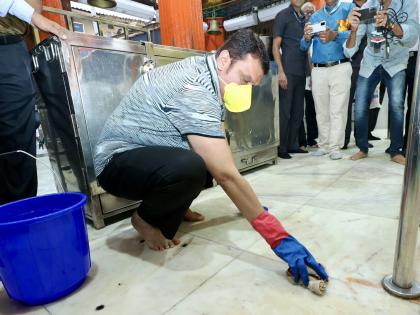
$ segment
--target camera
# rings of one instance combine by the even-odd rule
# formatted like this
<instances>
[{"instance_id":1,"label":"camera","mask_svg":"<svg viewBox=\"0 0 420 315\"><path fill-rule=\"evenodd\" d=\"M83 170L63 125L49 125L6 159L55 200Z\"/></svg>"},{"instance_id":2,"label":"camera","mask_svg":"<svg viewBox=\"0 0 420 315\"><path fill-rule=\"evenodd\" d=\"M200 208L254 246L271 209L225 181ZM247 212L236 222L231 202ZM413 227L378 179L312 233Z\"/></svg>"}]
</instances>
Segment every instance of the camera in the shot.
<instances>
[{"instance_id":1,"label":"camera","mask_svg":"<svg viewBox=\"0 0 420 315\"><path fill-rule=\"evenodd\" d=\"M327 27L326 21L321 21L321 22L310 25L312 29L311 34L316 34L321 32L326 31Z\"/></svg>"},{"instance_id":2,"label":"camera","mask_svg":"<svg viewBox=\"0 0 420 315\"><path fill-rule=\"evenodd\" d=\"M358 11L361 15L359 18L360 22L365 21L373 19L377 13L377 9L372 7L370 8L365 8Z\"/></svg>"}]
</instances>

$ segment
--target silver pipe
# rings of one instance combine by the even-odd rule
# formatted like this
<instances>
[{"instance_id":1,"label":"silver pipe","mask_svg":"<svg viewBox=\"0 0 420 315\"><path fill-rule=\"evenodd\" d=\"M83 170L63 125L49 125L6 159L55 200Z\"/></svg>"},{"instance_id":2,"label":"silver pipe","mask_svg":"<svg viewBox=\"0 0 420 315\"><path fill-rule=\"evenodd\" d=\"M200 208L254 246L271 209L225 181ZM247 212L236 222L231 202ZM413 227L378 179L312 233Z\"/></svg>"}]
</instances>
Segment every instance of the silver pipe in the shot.
<instances>
[{"instance_id":1,"label":"silver pipe","mask_svg":"<svg viewBox=\"0 0 420 315\"><path fill-rule=\"evenodd\" d=\"M403 191L401 204L399 225L398 230L394 262L393 274L386 276L383 280L383 287L391 294L404 298L415 298L420 296L420 283L414 281L414 265L420 217L420 141L420 88L419 75L420 67L419 58L417 60L415 86L417 87L414 92L411 113L410 127L406 157L406 162Z\"/></svg>"}]
</instances>

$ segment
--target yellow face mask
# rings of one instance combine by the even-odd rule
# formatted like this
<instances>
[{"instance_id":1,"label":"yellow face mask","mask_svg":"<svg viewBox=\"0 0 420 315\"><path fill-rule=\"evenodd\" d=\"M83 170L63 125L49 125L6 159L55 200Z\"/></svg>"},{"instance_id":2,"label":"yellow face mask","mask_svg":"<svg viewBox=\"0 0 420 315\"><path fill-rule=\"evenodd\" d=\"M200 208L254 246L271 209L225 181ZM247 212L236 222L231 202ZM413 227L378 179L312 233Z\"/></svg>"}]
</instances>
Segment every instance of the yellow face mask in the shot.
<instances>
[{"instance_id":1,"label":"yellow face mask","mask_svg":"<svg viewBox=\"0 0 420 315\"><path fill-rule=\"evenodd\" d=\"M226 85L225 86L223 99L224 99L225 106L227 110L234 113L238 113L243 112L247 110L251 107L252 97L252 84L240 85L234 82L227 84L221 79Z\"/></svg>"}]
</instances>

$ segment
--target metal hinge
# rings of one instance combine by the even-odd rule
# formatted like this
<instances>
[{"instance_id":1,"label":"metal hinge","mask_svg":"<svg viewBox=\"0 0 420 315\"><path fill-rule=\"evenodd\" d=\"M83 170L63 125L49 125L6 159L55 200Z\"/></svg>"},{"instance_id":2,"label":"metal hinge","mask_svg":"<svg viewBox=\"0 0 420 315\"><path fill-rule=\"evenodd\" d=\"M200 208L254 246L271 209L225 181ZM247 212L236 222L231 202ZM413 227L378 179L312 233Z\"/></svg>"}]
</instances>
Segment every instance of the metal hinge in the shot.
<instances>
[{"instance_id":1,"label":"metal hinge","mask_svg":"<svg viewBox=\"0 0 420 315\"><path fill-rule=\"evenodd\" d=\"M58 59L60 66L61 73L63 73L65 72L65 68L64 61L61 50L60 49L59 43L52 43L50 47L51 47L52 60L56 60Z\"/></svg>"},{"instance_id":2,"label":"metal hinge","mask_svg":"<svg viewBox=\"0 0 420 315\"><path fill-rule=\"evenodd\" d=\"M36 73L39 69L39 64L38 57L34 55L32 55L33 69L33 73Z\"/></svg>"},{"instance_id":3,"label":"metal hinge","mask_svg":"<svg viewBox=\"0 0 420 315\"><path fill-rule=\"evenodd\" d=\"M42 49L46 62L50 62L52 57L50 53L50 51L49 47L43 46L42 45Z\"/></svg>"},{"instance_id":4,"label":"metal hinge","mask_svg":"<svg viewBox=\"0 0 420 315\"><path fill-rule=\"evenodd\" d=\"M70 115L73 129L75 137L78 138L79 138L79 135L77 123L76 119L75 114L72 114Z\"/></svg>"},{"instance_id":5,"label":"metal hinge","mask_svg":"<svg viewBox=\"0 0 420 315\"><path fill-rule=\"evenodd\" d=\"M144 57L144 62L142 66L141 66L139 71L141 75L148 72L152 70L156 67L155 61L151 60L147 60L149 59L146 57Z\"/></svg>"},{"instance_id":6,"label":"metal hinge","mask_svg":"<svg viewBox=\"0 0 420 315\"><path fill-rule=\"evenodd\" d=\"M241 159L241 163L242 163L248 166L251 165L252 165L256 162L255 161L256 156L252 156L250 157L246 157Z\"/></svg>"}]
</instances>

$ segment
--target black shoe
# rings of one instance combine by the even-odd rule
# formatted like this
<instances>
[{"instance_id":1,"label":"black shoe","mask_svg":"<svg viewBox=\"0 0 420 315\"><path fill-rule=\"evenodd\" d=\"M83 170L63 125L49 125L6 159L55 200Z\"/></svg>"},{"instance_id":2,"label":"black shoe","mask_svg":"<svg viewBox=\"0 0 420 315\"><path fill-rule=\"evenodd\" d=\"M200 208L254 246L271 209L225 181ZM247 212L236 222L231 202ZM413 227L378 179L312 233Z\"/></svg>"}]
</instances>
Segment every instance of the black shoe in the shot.
<instances>
[{"instance_id":1,"label":"black shoe","mask_svg":"<svg viewBox=\"0 0 420 315\"><path fill-rule=\"evenodd\" d=\"M347 150L348 148L348 144L350 143L345 143L341 149L343 150Z\"/></svg>"},{"instance_id":2,"label":"black shoe","mask_svg":"<svg viewBox=\"0 0 420 315\"><path fill-rule=\"evenodd\" d=\"M381 138L375 136L371 133L369 133L368 136L368 140L374 141L381 140Z\"/></svg>"},{"instance_id":3,"label":"black shoe","mask_svg":"<svg viewBox=\"0 0 420 315\"><path fill-rule=\"evenodd\" d=\"M390 148L388 147L385 151L385 153L390 154Z\"/></svg>"},{"instance_id":4,"label":"black shoe","mask_svg":"<svg viewBox=\"0 0 420 315\"><path fill-rule=\"evenodd\" d=\"M293 158L289 155L291 154L285 153L278 153L278 157L284 159L290 159Z\"/></svg>"},{"instance_id":5,"label":"black shoe","mask_svg":"<svg viewBox=\"0 0 420 315\"><path fill-rule=\"evenodd\" d=\"M298 148L299 149L289 150L288 149L288 153L293 153L291 154L298 153L309 153L307 152L309 151L305 150Z\"/></svg>"},{"instance_id":6,"label":"black shoe","mask_svg":"<svg viewBox=\"0 0 420 315\"><path fill-rule=\"evenodd\" d=\"M368 143L368 147L371 148L375 147L370 143Z\"/></svg>"}]
</instances>

